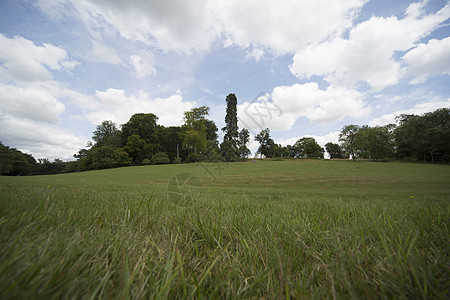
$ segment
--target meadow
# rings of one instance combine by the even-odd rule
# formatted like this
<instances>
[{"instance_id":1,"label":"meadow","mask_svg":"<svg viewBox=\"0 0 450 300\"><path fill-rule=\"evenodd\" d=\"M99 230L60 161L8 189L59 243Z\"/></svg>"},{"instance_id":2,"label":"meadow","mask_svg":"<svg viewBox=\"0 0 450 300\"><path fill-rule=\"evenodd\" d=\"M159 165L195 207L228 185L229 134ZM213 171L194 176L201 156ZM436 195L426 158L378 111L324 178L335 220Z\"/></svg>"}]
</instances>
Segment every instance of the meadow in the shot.
<instances>
[{"instance_id":1,"label":"meadow","mask_svg":"<svg viewBox=\"0 0 450 300\"><path fill-rule=\"evenodd\" d=\"M144 166L66 174L24 177L0 177L0 299L172 299L177 298L338 299L356 298L363 299L448 299L450 287L449 280L450 166L425 164L295 160L277 161L260 161Z\"/></svg>"}]
</instances>

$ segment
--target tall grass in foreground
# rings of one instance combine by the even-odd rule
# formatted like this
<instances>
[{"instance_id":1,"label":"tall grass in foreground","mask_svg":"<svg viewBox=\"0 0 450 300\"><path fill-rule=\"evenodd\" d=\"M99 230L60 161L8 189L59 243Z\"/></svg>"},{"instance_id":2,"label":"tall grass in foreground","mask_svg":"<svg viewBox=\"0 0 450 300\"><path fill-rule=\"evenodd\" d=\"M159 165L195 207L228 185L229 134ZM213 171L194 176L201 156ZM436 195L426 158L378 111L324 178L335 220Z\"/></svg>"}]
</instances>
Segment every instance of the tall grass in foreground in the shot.
<instances>
[{"instance_id":1,"label":"tall grass in foreground","mask_svg":"<svg viewBox=\"0 0 450 300\"><path fill-rule=\"evenodd\" d=\"M264 195L201 189L188 205L171 201L163 191L119 189L61 185L57 187L9 185L0 188L0 299L67 298L101 299L182 298L359 298L365 299L384 298L434 298L449 299L449 232L450 208L448 199L419 197L392 200L376 196L347 197L343 199L338 195L306 196L278 193Z\"/></svg>"}]
</instances>

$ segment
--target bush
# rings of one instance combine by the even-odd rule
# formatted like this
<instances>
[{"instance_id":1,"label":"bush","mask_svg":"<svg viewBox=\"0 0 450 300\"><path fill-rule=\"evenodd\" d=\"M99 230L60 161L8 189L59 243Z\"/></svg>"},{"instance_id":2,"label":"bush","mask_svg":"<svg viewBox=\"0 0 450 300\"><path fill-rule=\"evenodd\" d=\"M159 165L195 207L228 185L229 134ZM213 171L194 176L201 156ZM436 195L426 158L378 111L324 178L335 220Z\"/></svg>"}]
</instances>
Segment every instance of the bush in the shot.
<instances>
[{"instance_id":1,"label":"bush","mask_svg":"<svg viewBox=\"0 0 450 300\"><path fill-rule=\"evenodd\" d=\"M150 165L151 164L151 160L147 158L145 159L143 159L141 163L143 165Z\"/></svg>"},{"instance_id":2,"label":"bush","mask_svg":"<svg viewBox=\"0 0 450 300\"><path fill-rule=\"evenodd\" d=\"M199 162L207 160L205 159L207 158L203 155L198 153L191 153L186 157L186 161L189 162Z\"/></svg>"},{"instance_id":3,"label":"bush","mask_svg":"<svg viewBox=\"0 0 450 300\"><path fill-rule=\"evenodd\" d=\"M182 163L182 159L180 158L174 158L173 162L174 164L178 164Z\"/></svg>"},{"instance_id":4,"label":"bush","mask_svg":"<svg viewBox=\"0 0 450 300\"><path fill-rule=\"evenodd\" d=\"M154 154L151 159L151 164L169 164L170 162L169 158L167 154L163 152L159 152L155 154Z\"/></svg>"}]
</instances>

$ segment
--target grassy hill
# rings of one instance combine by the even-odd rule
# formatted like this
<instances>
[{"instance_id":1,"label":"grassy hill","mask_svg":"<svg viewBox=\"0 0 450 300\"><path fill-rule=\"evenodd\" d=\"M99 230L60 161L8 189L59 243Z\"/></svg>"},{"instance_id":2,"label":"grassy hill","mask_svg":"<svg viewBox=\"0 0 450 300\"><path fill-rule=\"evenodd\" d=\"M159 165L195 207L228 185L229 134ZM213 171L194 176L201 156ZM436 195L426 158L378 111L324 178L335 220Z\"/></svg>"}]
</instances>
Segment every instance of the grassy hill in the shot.
<instances>
[{"instance_id":1,"label":"grassy hill","mask_svg":"<svg viewBox=\"0 0 450 300\"><path fill-rule=\"evenodd\" d=\"M282 161L257 161L236 163L213 163L134 167L68 174L26 177L0 177L0 298L100 298L109 299L171 298L332 298L447 298L448 290L450 199L450 166L422 164L292 160Z\"/></svg>"}]
</instances>

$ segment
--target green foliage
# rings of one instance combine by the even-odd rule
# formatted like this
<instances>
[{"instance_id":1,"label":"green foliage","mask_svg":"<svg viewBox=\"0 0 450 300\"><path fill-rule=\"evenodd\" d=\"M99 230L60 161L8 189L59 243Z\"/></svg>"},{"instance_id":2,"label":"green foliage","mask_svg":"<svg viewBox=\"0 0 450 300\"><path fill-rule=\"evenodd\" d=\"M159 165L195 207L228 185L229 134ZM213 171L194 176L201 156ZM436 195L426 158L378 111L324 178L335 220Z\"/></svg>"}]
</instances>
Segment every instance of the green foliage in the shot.
<instances>
[{"instance_id":1,"label":"green foliage","mask_svg":"<svg viewBox=\"0 0 450 300\"><path fill-rule=\"evenodd\" d=\"M275 144L273 140L270 136L270 130L271 129L267 128L263 130L260 133L255 136L255 140L259 142L260 144L259 149L258 147L257 153L268 158L274 157L273 156L273 148Z\"/></svg>"},{"instance_id":2,"label":"green foliage","mask_svg":"<svg viewBox=\"0 0 450 300\"><path fill-rule=\"evenodd\" d=\"M110 121L104 121L99 125L97 125L96 129L93 133L93 138L92 136L93 141L95 141L97 146L103 146L108 145L116 147L120 147L120 138L121 133L117 126L114 122Z\"/></svg>"},{"instance_id":3,"label":"green foliage","mask_svg":"<svg viewBox=\"0 0 450 300\"><path fill-rule=\"evenodd\" d=\"M146 158L147 159L143 159L141 163L143 165L148 165L152 164L150 159Z\"/></svg>"},{"instance_id":4,"label":"green foliage","mask_svg":"<svg viewBox=\"0 0 450 300\"><path fill-rule=\"evenodd\" d=\"M397 148L397 157L402 159L407 158L412 158L417 160L432 161L450 161L450 108L442 108L430 113L427 113L421 116L411 115L401 115L396 118L400 125L394 131L395 140Z\"/></svg>"},{"instance_id":5,"label":"green foliage","mask_svg":"<svg viewBox=\"0 0 450 300\"><path fill-rule=\"evenodd\" d=\"M363 158L367 158L375 160L379 160L381 159L385 160L394 158L394 149L393 128L396 126L391 124L386 126L377 126L373 127L363 126L360 129L358 133L357 142L359 150L359 157Z\"/></svg>"},{"instance_id":6,"label":"green foliage","mask_svg":"<svg viewBox=\"0 0 450 300\"><path fill-rule=\"evenodd\" d=\"M173 161L174 164L178 164L182 163L182 159L180 158L174 158Z\"/></svg>"},{"instance_id":7,"label":"green foliage","mask_svg":"<svg viewBox=\"0 0 450 300\"><path fill-rule=\"evenodd\" d=\"M108 145L106 146L96 147L96 146L91 149L90 153L91 165L92 169L105 169L119 167L123 166L127 166L131 164L131 160L127 153L121 149Z\"/></svg>"},{"instance_id":8,"label":"green foliage","mask_svg":"<svg viewBox=\"0 0 450 300\"><path fill-rule=\"evenodd\" d=\"M186 126L193 129L193 130L200 131L204 131L206 126L205 125L204 121L206 121L206 120L205 116L209 114L209 107L203 106L197 108L193 108L189 111L184 112L184 119L183 119Z\"/></svg>"},{"instance_id":9,"label":"green foliage","mask_svg":"<svg viewBox=\"0 0 450 300\"><path fill-rule=\"evenodd\" d=\"M192 109L184 113L184 119L186 130L184 133L184 146L190 151L188 152L200 153L204 152L208 141L211 141L217 148L217 133L216 135L217 128L214 122L205 118L205 116L209 114L209 107L201 106L202 107Z\"/></svg>"},{"instance_id":10,"label":"green foliage","mask_svg":"<svg viewBox=\"0 0 450 300\"><path fill-rule=\"evenodd\" d=\"M142 139L148 144L155 145L154 148L157 148L157 145L159 145L158 132L159 128L157 124L158 117L151 113L143 114L145 113L139 113L133 115L128 122L122 125L122 133L121 138L122 142L122 146L126 145L130 136L134 135L138 135Z\"/></svg>"},{"instance_id":11,"label":"green foliage","mask_svg":"<svg viewBox=\"0 0 450 300\"><path fill-rule=\"evenodd\" d=\"M130 136L129 136L126 144L124 148L124 149L132 159L135 163L139 163L145 158L151 157L153 153L154 147L154 145L150 144L147 143L146 140L142 139L139 135L134 134Z\"/></svg>"},{"instance_id":12,"label":"green foliage","mask_svg":"<svg viewBox=\"0 0 450 300\"><path fill-rule=\"evenodd\" d=\"M304 137L300 139L294 144L294 148L298 156L298 157L309 158L315 158L322 159L324 156L324 149L318 144L314 138L310 137Z\"/></svg>"},{"instance_id":13,"label":"green foliage","mask_svg":"<svg viewBox=\"0 0 450 300\"><path fill-rule=\"evenodd\" d=\"M197 153L197 151L201 151L205 148L206 144L206 139L205 132L200 132L193 130L189 130L185 132L184 142L184 146L192 152Z\"/></svg>"},{"instance_id":14,"label":"green foliage","mask_svg":"<svg viewBox=\"0 0 450 300\"><path fill-rule=\"evenodd\" d=\"M244 128L239 132L238 143L237 142L238 150L238 154L239 158L247 158L251 153L251 151L246 146L250 140L250 137L249 130L245 128Z\"/></svg>"},{"instance_id":15,"label":"green foliage","mask_svg":"<svg viewBox=\"0 0 450 300\"><path fill-rule=\"evenodd\" d=\"M0 141L0 175L9 175L13 176L22 175L31 175L36 164L35 159L31 155L23 153L17 149L8 147L4 145Z\"/></svg>"},{"instance_id":16,"label":"green foliage","mask_svg":"<svg viewBox=\"0 0 450 300\"><path fill-rule=\"evenodd\" d=\"M167 154L163 152L159 152L155 154L154 154L151 159L151 164L159 165L160 164L169 164L170 162L170 160Z\"/></svg>"},{"instance_id":17,"label":"green foliage","mask_svg":"<svg viewBox=\"0 0 450 300\"><path fill-rule=\"evenodd\" d=\"M204 121L206 132L206 139L209 141L213 142L213 143L218 150L218 135L217 133L218 129L214 121L206 119Z\"/></svg>"},{"instance_id":18,"label":"green foliage","mask_svg":"<svg viewBox=\"0 0 450 300\"><path fill-rule=\"evenodd\" d=\"M238 142L239 138L237 112L237 99L235 94L229 94L226 98L227 107L226 110L225 123L225 127L221 129L225 133L223 141L220 147L221 152L223 157L228 161L232 161L236 160L239 156Z\"/></svg>"},{"instance_id":19,"label":"green foliage","mask_svg":"<svg viewBox=\"0 0 450 300\"><path fill-rule=\"evenodd\" d=\"M49 174L53 174L64 173L66 170L66 163L59 159L55 159L52 163L50 160L46 159L39 159L37 164L34 169L33 174L40 175Z\"/></svg>"},{"instance_id":20,"label":"green foliage","mask_svg":"<svg viewBox=\"0 0 450 300\"><path fill-rule=\"evenodd\" d=\"M344 149L349 156L355 161L357 157L357 152L359 148L358 141L358 139L357 139L360 126L352 124L344 126L339 136L339 140L342 144L343 149Z\"/></svg>"},{"instance_id":21,"label":"green foliage","mask_svg":"<svg viewBox=\"0 0 450 300\"><path fill-rule=\"evenodd\" d=\"M331 143L333 142L328 142L325 146L326 151L327 151L330 156L330 159L342 159L347 158L349 157L345 155L343 150L339 144Z\"/></svg>"}]
</instances>

